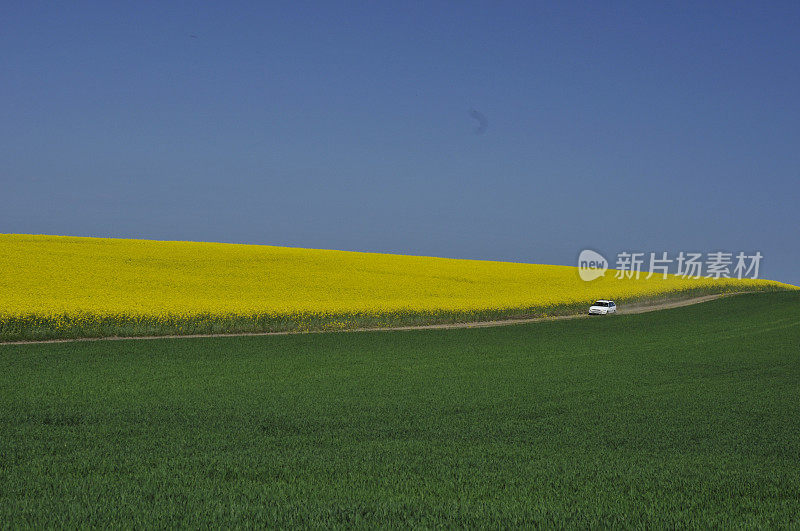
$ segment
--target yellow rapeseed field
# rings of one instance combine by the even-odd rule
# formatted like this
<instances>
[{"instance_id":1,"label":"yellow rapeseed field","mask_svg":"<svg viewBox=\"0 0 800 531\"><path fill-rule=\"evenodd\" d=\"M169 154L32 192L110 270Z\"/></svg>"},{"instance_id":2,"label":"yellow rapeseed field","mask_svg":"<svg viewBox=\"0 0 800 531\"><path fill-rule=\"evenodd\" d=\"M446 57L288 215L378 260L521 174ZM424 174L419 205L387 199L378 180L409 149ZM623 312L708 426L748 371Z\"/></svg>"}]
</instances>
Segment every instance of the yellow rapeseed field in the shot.
<instances>
[{"instance_id":1,"label":"yellow rapeseed field","mask_svg":"<svg viewBox=\"0 0 800 531\"><path fill-rule=\"evenodd\" d=\"M269 246L30 235L0 235L0 323L14 321L18 329L27 318L54 327L73 327L81 320L98 320L188 322L197 315L207 318L280 319L302 316L324 319L331 315L329 327L348 328L347 315L395 315L450 312L454 314L486 311L497 312L535 308L544 309L576 303L584 304L602 297L622 300L692 290L714 291L791 288L773 281L686 279L678 277L626 280L614 279L613 271L592 282L582 282L573 267L305 249Z\"/></svg>"}]
</instances>

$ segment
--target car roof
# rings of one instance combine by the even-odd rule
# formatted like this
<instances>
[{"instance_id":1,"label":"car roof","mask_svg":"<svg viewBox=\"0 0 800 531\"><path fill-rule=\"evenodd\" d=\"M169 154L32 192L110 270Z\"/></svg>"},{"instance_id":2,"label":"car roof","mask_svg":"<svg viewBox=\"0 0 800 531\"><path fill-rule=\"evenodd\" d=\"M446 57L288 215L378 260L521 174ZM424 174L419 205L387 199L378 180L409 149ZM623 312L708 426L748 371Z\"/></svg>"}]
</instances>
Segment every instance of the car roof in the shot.
<instances>
[{"instance_id":1,"label":"car roof","mask_svg":"<svg viewBox=\"0 0 800 531\"><path fill-rule=\"evenodd\" d=\"M596 302L614 302L613 300L601 299L597 299Z\"/></svg>"}]
</instances>

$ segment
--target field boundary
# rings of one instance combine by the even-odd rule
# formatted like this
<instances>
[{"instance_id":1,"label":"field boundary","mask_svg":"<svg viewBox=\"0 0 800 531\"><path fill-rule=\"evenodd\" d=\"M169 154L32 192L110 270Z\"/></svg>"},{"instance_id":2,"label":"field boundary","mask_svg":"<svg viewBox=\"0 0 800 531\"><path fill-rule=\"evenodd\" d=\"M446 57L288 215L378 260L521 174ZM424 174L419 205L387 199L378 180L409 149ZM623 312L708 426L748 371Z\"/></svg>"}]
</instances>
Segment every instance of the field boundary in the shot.
<instances>
[{"instance_id":1,"label":"field boundary","mask_svg":"<svg viewBox=\"0 0 800 531\"><path fill-rule=\"evenodd\" d=\"M0 345L19 345L103 341L150 340L165 339L214 338L264 336L275 336L332 333L377 332L482 328L561 320L589 318L588 313L524 318L517 318L483 321L380 327L366 327L336 330L302 330L230 333L190 334L181 334L142 336L120 336L48 339L44 340L25 340L0 342ZM650 302L635 302L625 306L618 312L622 315L630 315L682 307L706 302L726 297L755 292L727 292L674 300L662 300Z\"/></svg>"}]
</instances>

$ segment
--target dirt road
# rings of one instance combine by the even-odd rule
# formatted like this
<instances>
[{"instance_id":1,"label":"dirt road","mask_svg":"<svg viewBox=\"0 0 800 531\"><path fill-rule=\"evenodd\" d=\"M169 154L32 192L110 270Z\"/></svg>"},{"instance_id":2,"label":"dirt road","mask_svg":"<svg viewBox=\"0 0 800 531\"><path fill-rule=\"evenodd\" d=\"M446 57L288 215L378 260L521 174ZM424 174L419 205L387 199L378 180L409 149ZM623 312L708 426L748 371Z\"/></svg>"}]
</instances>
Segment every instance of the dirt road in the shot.
<instances>
[{"instance_id":1,"label":"dirt road","mask_svg":"<svg viewBox=\"0 0 800 531\"><path fill-rule=\"evenodd\" d=\"M417 330L428 330L490 327L559 320L589 318L587 314L572 315L473 322L373 328L360 328L337 331L328 331L324 330L303 332L295 331L224 334L167 335L155 336L117 337L66 339L58 339L31 341L0 342L1 345L39 344L96 341L143 340L190 338L205 338L261 336L325 333L380 332ZM722 297L736 295L740 293L727 293L708 295L680 300L626 305L620 308L619 314L636 314L686 306L714 300Z\"/></svg>"}]
</instances>

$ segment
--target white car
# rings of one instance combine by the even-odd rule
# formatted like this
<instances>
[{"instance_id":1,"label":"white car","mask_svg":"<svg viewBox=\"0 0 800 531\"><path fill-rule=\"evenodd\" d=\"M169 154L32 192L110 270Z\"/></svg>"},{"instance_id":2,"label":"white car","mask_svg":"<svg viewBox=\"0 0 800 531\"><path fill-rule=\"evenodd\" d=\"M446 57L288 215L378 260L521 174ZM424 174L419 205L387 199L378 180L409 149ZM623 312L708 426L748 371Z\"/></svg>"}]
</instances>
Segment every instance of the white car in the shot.
<instances>
[{"instance_id":1,"label":"white car","mask_svg":"<svg viewBox=\"0 0 800 531\"><path fill-rule=\"evenodd\" d=\"M615 302L610 300L600 299L592 304L589 310L589 315L605 315L613 313L616 313L617 309Z\"/></svg>"}]
</instances>

